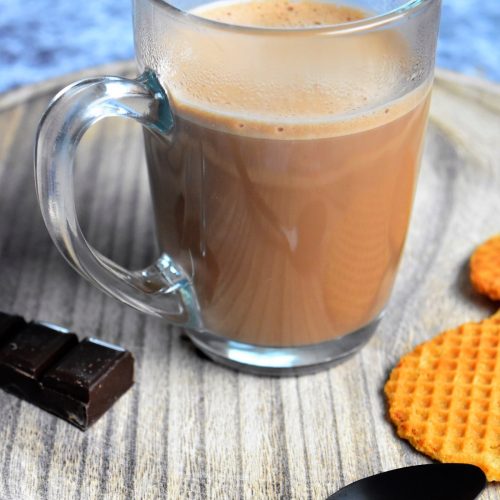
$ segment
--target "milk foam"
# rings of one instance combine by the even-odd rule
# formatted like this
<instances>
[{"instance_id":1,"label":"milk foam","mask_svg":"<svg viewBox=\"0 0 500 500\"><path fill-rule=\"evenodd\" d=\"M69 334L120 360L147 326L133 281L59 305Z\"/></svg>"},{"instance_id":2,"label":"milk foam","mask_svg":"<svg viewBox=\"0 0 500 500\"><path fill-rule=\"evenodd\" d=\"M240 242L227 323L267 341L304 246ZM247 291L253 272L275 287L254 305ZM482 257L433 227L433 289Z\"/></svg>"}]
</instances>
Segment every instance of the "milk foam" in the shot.
<instances>
[{"instance_id":1,"label":"milk foam","mask_svg":"<svg viewBox=\"0 0 500 500\"><path fill-rule=\"evenodd\" d=\"M251 26L275 28L299 28L315 26L340 24L360 20L367 17L366 13L354 7L308 0L295 1L281 0L256 0L234 2L229 0L223 0L193 9L191 13L204 18L241 26Z\"/></svg>"},{"instance_id":2,"label":"milk foam","mask_svg":"<svg viewBox=\"0 0 500 500\"><path fill-rule=\"evenodd\" d=\"M281 0L255 0L244 2L214 2L191 11L198 16L234 25L291 28L288 32L277 35L263 30L258 33L186 26L171 35L169 42L172 51L167 64L159 70L177 112L186 119L212 127L250 136L295 139L341 135L376 127L402 116L420 103L425 97L429 88L428 82L413 91L406 75L408 51L401 37L393 31L380 31L359 35L335 37L299 33L295 28L343 23L361 19L367 15L356 8L308 0L291 1Z\"/></svg>"}]
</instances>

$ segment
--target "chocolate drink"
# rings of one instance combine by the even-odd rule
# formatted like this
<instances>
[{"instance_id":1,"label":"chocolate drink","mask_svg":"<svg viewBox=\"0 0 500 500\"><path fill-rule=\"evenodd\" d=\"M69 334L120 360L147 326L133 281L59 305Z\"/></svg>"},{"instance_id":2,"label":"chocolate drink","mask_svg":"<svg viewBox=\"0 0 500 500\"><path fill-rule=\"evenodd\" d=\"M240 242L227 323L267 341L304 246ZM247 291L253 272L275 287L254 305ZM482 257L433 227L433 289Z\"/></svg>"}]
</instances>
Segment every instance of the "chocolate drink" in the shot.
<instances>
[{"instance_id":1,"label":"chocolate drink","mask_svg":"<svg viewBox=\"0 0 500 500\"><path fill-rule=\"evenodd\" d=\"M338 41L337 56L317 50L317 58L325 57L325 72L318 75L307 70L307 43L327 43L303 38L299 45L285 39L274 55L254 40L251 46L242 33L240 46L233 42L234 60L217 61L217 43L199 39L194 31L189 43L197 50L178 50L160 78L168 91L175 118L175 130L170 140L146 132L145 139L158 238L162 250L179 262L194 282L205 328L213 333L247 343L270 346L296 346L327 341L354 331L370 323L382 312L393 284L408 227L428 110L430 81L408 91L400 77L407 50L395 32L383 31ZM275 2L261 0L242 3L215 3L193 12L199 16L241 25L292 28L320 24L333 24L362 18L366 14L353 8L311 1ZM277 84L259 88L259 60L263 55L276 58L275 74L264 76ZM218 64L233 75L218 79L216 88L210 85L212 66ZM355 66L360 57L349 57L361 51L366 55L362 67Z\"/></svg>"}]
</instances>

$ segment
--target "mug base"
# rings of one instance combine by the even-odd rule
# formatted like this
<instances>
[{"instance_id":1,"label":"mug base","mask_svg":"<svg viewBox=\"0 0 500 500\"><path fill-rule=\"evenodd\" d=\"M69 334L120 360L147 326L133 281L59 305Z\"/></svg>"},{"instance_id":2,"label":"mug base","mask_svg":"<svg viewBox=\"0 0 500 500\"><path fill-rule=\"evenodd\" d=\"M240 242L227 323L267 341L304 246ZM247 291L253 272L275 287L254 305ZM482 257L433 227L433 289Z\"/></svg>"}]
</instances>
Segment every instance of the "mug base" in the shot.
<instances>
[{"instance_id":1,"label":"mug base","mask_svg":"<svg viewBox=\"0 0 500 500\"><path fill-rule=\"evenodd\" d=\"M190 330L186 332L192 343L208 357L218 363L236 370L256 375L269 376L290 376L314 373L334 366L344 361L353 355L367 343L374 333L381 319L381 315L364 327L347 335L326 342L310 345L291 347L267 347L239 342L218 336L209 332L203 332Z\"/></svg>"}]
</instances>

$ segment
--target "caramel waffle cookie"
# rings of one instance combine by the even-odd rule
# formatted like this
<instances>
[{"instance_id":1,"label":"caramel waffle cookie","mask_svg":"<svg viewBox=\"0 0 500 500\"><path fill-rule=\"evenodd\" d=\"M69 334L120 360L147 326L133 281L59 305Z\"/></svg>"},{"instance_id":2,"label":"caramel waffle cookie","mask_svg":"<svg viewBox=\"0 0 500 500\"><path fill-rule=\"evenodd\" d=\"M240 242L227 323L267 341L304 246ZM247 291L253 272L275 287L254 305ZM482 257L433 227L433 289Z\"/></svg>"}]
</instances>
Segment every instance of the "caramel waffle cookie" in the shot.
<instances>
[{"instance_id":1,"label":"caramel waffle cookie","mask_svg":"<svg viewBox=\"0 0 500 500\"><path fill-rule=\"evenodd\" d=\"M489 481L500 481L500 361L499 357L500 329L499 313L479 323L467 323L457 328L446 331L419 346L401 359L390 375L385 387L389 408L389 417L395 425L398 435L407 440L418 450L432 458L447 463L460 462L479 466L485 473Z\"/></svg>"},{"instance_id":2,"label":"caramel waffle cookie","mask_svg":"<svg viewBox=\"0 0 500 500\"><path fill-rule=\"evenodd\" d=\"M500 235L496 235L477 247L470 259L470 279L475 290L480 293L487 296L491 299L496 301L500 300Z\"/></svg>"}]
</instances>

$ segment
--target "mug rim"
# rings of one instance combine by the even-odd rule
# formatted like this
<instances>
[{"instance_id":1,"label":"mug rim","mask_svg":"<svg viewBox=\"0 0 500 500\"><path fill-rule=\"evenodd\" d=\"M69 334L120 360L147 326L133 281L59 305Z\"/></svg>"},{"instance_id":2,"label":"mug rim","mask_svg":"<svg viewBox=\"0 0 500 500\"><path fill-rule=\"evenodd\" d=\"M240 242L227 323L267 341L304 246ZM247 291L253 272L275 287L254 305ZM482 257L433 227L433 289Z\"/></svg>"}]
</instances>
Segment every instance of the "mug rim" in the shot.
<instances>
[{"instance_id":1,"label":"mug rim","mask_svg":"<svg viewBox=\"0 0 500 500\"><path fill-rule=\"evenodd\" d=\"M435 3L439 3L442 0L408 0L401 5L386 12L358 20L329 25L312 26L295 28L275 27L251 26L237 25L205 18L198 15L175 6L167 0L148 0L166 10L171 14L177 17L181 17L185 20L200 24L210 28L238 32L243 32L256 35L261 34L266 35L299 34L347 35L366 32L391 25Z\"/></svg>"}]
</instances>

